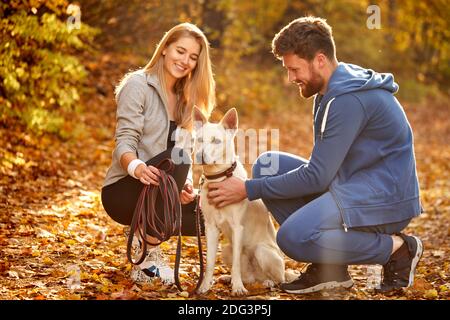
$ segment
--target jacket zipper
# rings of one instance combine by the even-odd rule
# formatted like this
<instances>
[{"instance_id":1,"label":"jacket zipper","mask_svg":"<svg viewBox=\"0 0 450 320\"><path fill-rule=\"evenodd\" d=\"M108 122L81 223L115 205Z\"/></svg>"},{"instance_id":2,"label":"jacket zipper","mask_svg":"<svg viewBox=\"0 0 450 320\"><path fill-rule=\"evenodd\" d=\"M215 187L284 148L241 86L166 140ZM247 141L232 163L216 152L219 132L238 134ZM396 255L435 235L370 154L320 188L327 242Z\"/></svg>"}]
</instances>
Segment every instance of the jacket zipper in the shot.
<instances>
[{"instance_id":1,"label":"jacket zipper","mask_svg":"<svg viewBox=\"0 0 450 320\"><path fill-rule=\"evenodd\" d=\"M343 210L341 206L340 202L332 189L330 188L329 190L333 197L338 207L341 218L343 222L342 226L343 226L345 232L348 232L348 227L344 219ZM321 108L321 104L320 102L314 119L314 128ZM320 138L323 139L323 134L325 127L323 123L322 124L320 130ZM327 103L327 107L325 111L327 114L331 103L335 98L333 98ZM325 121L327 120L324 112L324 116L322 118L322 122L324 121L324 117L325 117Z\"/></svg>"},{"instance_id":2,"label":"jacket zipper","mask_svg":"<svg viewBox=\"0 0 450 320\"><path fill-rule=\"evenodd\" d=\"M318 108L314 116L314 121L313 125L314 133L314 142L316 138L316 127L315 129L317 120L321 107L321 105L319 102Z\"/></svg>"},{"instance_id":3,"label":"jacket zipper","mask_svg":"<svg viewBox=\"0 0 450 320\"><path fill-rule=\"evenodd\" d=\"M329 190L333 197L338 207L341 218L343 222L342 226L343 226L345 232L348 232L348 227L345 221L343 213L343 209L342 208L339 200L332 189L330 188Z\"/></svg>"},{"instance_id":4,"label":"jacket zipper","mask_svg":"<svg viewBox=\"0 0 450 320\"><path fill-rule=\"evenodd\" d=\"M326 126L326 124L328 116L329 109L331 105L332 101L333 102L335 98L334 96L333 98L329 100L324 111L324 113L322 117L321 127L320 132L320 136L321 140L323 140L323 136Z\"/></svg>"}]
</instances>

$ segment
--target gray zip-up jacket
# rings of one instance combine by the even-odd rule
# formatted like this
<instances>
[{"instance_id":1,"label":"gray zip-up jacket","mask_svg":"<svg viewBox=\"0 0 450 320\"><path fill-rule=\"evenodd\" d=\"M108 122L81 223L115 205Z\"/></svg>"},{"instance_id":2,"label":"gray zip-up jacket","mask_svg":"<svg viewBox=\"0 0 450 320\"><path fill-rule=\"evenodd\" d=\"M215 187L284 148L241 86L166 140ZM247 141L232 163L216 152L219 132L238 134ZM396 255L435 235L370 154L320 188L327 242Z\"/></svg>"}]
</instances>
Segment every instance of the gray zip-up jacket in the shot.
<instances>
[{"instance_id":1,"label":"gray zip-up jacket","mask_svg":"<svg viewBox=\"0 0 450 320\"><path fill-rule=\"evenodd\" d=\"M116 117L117 121L115 136L115 147L112 153L112 163L107 172L103 186L107 186L116 182L127 175L127 171L123 169L120 163L120 159L123 154L127 152L132 152L141 160L145 162L167 149L167 137L169 132L170 124L167 108L162 97L162 91L158 77L153 74L149 75L142 70L138 70L130 74L127 78L125 83L116 95L117 111ZM187 131L177 127L175 134L176 138L175 147L183 148L191 155L191 151L190 144L191 140ZM192 167L188 175L188 180L192 181Z\"/></svg>"}]
</instances>

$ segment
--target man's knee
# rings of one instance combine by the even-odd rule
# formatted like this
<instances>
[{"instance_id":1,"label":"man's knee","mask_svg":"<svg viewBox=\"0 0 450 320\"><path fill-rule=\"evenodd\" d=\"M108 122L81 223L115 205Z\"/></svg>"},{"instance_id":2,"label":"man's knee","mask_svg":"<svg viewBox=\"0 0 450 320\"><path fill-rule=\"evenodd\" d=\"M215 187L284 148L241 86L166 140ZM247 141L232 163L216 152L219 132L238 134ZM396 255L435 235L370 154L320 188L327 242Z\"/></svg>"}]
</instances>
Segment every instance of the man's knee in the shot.
<instances>
[{"instance_id":1,"label":"man's knee","mask_svg":"<svg viewBox=\"0 0 450 320\"><path fill-rule=\"evenodd\" d=\"M255 180L255 178L260 178L265 176L269 176L276 175L279 170L279 157L278 152L268 151L261 154L257 159L253 165L252 170L252 176Z\"/></svg>"},{"instance_id":2,"label":"man's knee","mask_svg":"<svg viewBox=\"0 0 450 320\"><path fill-rule=\"evenodd\" d=\"M304 251L299 248L306 246L314 237L315 232L310 230L306 230L298 226L292 226L285 223L279 228L276 239L279 248L289 256L293 255L297 256L299 252Z\"/></svg>"},{"instance_id":3,"label":"man's knee","mask_svg":"<svg viewBox=\"0 0 450 320\"><path fill-rule=\"evenodd\" d=\"M300 232L295 232L294 230L282 229L280 229L277 235L277 243L281 250L290 258L297 261L304 262L313 262L315 259L315 255L312 251L310 236L305 234L300 229Z\"/></svg>"}]
</instances>

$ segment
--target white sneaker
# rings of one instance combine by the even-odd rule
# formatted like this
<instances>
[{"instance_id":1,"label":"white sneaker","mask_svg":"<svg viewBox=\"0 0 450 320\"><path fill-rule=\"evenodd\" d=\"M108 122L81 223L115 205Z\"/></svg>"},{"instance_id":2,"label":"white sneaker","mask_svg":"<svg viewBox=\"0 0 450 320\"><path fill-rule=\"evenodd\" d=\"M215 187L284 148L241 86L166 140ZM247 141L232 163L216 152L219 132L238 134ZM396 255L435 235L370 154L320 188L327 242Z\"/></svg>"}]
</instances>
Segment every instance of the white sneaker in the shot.
<instances>
[{"instance_id":1,"label":"white sneaker","mask_svg":"<svg viewBox=\"0 0 450 320\"><path fill-rule=\"evenodd\" d=\"M141 283L151 283L156 278L160 278L164 284L169 285L174 283L174 270L168 266L168 264L159 246L147 249L147 255L142 263L138 265L133 265L131 272L131 277L134 282ZM134 234L133 237L131 252L134 260L141 254L141 248L142 244ZM127 238L130 237L129 228L124 228L124 232Z\"/></svg>"},{"instance_id":2,"label":"white sneaker","mask_svg":"<svg viewBox=\"0 0 450 320\"><path fill-rule=\"evenodd\" d=\"M170 285L174 283L174 270L170 268L159 246L148 250L147 255L145 259L142 263L138 265L134 265L131 271L131 277L134 282L141 283L151 283L155 278L159 278L166 285Z\"/></svg>"}]
</instances>

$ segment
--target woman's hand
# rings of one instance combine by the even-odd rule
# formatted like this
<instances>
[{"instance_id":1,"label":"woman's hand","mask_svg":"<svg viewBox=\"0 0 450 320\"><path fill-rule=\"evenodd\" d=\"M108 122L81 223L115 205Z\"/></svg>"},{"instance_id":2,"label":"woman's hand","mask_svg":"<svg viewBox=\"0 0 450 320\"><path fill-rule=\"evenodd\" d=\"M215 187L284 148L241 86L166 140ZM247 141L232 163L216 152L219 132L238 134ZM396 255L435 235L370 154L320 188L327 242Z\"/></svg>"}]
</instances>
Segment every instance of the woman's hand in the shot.
<instances>
[{"instance_id":1,"label":"woman's hand","mask_svg":"<svg viewBox=\"0 0 450 320\"><path fill-rule=\"evenodd\" d=\"M160 175L159 169L151 165L147 166L144 164L140 164L135 170L134 174L142 183L148 185L153 184L151 185L159 186L159 180L158 178Z\"/></svg>"},{"instance_id":2,"label":"woman's hand","mask_svg":"<svg viewBox=\"0 0 450 320\"><path fill-rule=\"evenodd\" d=\"M193 201L194 200L196 195L195 196L193 185L190 183L186 183L184 186L184 187L180 194L180 200L181 204L187 204Z\"/></svg>"}]
</instances>

